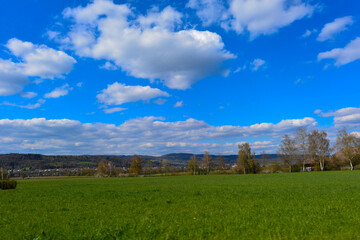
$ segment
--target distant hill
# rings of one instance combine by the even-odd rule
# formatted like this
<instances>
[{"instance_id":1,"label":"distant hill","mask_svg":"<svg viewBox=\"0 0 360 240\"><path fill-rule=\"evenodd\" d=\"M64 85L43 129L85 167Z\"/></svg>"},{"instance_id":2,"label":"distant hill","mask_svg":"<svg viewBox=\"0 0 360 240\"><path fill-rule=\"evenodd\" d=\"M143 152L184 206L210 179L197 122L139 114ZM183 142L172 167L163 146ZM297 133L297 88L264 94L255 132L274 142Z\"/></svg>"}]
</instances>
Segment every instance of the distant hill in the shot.
<instances>
[{"instance_id":1,"label":"distant hill","mask_svg":"<svg viewBox=\"0 0 360 240\"><path fill-rule=\"evenodd\" d=\"M13 153L9 154L0 154L0 165L3 161L6 168L19 169L43 169L66 168L95 168L102 159L105 159L114 163L116 167L129 167L132 155L54 155L28 154L18 154ZM186 166L190 158L194 154L184 153L172 153L160 156L154 156L142 155L144 162L149 160L153 161L155 166L159 166L161 162L166 161L173 166ZM236 164L237 155L223 155L226 164ZM266 154L267 161L266 164L280 160L276 154ZM204 154L196 154L200 161ZM256 155L256 158L260 160L262 155ZM211 155L212 159L216 159L217 155Z\"/></svg>"}]
</instances>

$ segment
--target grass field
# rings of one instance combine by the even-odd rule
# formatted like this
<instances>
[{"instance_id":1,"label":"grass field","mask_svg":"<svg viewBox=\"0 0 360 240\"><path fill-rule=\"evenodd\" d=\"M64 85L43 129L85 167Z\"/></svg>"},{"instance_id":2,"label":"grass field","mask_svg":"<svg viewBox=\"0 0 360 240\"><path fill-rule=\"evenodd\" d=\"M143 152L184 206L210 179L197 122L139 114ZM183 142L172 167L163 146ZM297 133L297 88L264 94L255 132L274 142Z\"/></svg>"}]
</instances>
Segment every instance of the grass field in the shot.
<instances>
[{"instance_id":1,"label":"grass field","mask_svg":"<svg viewBox=\"0 0 360 240\"><path fill-rule=\"evenodd\" d=\"M325 172L259 175L222 175L138 178L83 178L23 180L18 182L18 188L14 190L0 191L0 239L155 239L360 239L360 171L352 172Z\"/></svg>"}]
</instances>

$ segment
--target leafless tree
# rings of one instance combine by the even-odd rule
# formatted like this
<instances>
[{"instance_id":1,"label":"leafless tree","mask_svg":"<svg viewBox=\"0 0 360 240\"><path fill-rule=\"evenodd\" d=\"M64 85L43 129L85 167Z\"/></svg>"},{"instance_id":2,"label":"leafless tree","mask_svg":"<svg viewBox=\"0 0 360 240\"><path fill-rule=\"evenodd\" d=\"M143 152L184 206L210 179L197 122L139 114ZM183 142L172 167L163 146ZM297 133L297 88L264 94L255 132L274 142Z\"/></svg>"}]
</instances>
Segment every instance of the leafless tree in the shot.
<instances>
[{"instance_id":1,"label":"leafless tree","mask_svg":"<svg viewBox=\"0 0 360 240\"><path fill-rule=\"evenodd\" d=\"M327 133L324 131L313 130L309 135L308 138L308 145L309 155L314 159L319 161L319 163L321 171L323 171L325 166L325 161L329 156L331 151L330 150L330 141L327 137Z\"/></svg>"},{"instance_id":2,"label":"leafless tree","mask_svg":"<svg viewBox=\"0 0 360 240\"><path fill-rule=\"evenodd\" d=\"M298 150L300 160L302 163L302 169L303 173L305 171L305 167L306 161L308 157L308 136L307 129L303 127L299 127L301 128L298 128L295 134L295 139Z\"/></svg>"},{"instance_id":3,"label":"leafless tree","mask_svg":"<svg viewBox=\"0 0 360 240\"><path fill-rule=\"evenodd\" d=\"M289 172L292 172L292 166L294 165L297 155L298 157L298 152L296 146L296 141L286 134L286 135L283 136L281 143L279 146L280 148L278 152L278 153L283 161L285 165L289 167Z\"/></svg>"},{"instance_id":4,"label":"leafless tree","mask_svg":"<svg viewBox=\"0 0 360 240\"><path fill-rule=\"evenodd\" d=\"M215 160L217 168L217 170L224 170L225 168L225 160L223 156L222 155L218 155Z\"/></svg>"},{"instance_id":5,"label":"leafless tree","mask_svg":"<svg viewBox=\"0 0 360 240\"><path fill-rule=\"evenodd\" d=\"M336 147L339 150L341 150L349 162L350 166L350 169L353 170L354 166L353 162L355 157L359 154L360 150L360 139L355 136L355 135L348 133L346 129L345 128L340 130L337 132Z\"/></svg>"},{"instance_id":6,"label":"leafless tree","mask_svg":"<svg viewBox=\"0 0 360 240\"><path fill-rule=\"evenodd\" d=\"M207 174L209 174L212 167L212 163L213 164L211 156L210 156L208 151L205 151L202 161L203 166Z\"/></svg>"}]
</instances>

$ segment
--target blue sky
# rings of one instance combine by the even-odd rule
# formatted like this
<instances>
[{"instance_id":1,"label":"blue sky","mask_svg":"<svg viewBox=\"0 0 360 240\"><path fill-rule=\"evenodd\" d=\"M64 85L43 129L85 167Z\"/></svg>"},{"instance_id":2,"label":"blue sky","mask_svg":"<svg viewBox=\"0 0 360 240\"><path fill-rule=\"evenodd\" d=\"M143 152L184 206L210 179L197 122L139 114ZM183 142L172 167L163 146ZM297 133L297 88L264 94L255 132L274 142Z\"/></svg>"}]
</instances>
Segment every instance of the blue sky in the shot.
<instances>
[{"instance_id":1,"label":"blue sky","mask_svg":"<svg viewBox=\"0 0 360 240\"><path fill-rule=\"evenodd\" d=\"M24 152L55 154L161 154L173 152L189 152L200 153L208 149L211 153L234 154L239 142L249 141L255 151L275 152L281 136L292 133L297 127L318 128L328 131L330 139L334 140L337 129L345 127L356 134L360 134L359 78L360 60L360 4L355 1L251 0L129 1L98 0L94 1L67 0L61 1L32 0L3 1L0 11L0 116L1 153Z\"/></svg>"}]
</instances>

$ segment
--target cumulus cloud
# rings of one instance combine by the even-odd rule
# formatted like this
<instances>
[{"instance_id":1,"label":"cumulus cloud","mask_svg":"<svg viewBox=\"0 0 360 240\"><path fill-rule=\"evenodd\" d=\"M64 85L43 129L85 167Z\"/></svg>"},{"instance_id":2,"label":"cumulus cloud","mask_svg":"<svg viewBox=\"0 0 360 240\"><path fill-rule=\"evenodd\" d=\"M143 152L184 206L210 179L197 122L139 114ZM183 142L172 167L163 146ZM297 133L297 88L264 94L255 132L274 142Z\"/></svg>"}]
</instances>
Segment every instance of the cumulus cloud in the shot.
<instances>
[{"instance_id":1,"label":"cumulus cloud","mask_svg":"<svg viewBox=\"0 0 360 240\"><path fill-rule=\"evenodd\" d=\"M245 30L249 31L251 38L253 38L261 34L270 34L276 32L281 28L291 24L295 21L311 15L314 9L314 7L300 1L276 0L232 0L230 4L230 8L229 10L232 15L231 26L237 33L241 33Z\"/></svg>"},{"instance_id":2,"label":"cumulus cloud","mask_svg":"<svg viewBox=\"0 0 360 240\"><path fill-rule=\"evenodd\" d=\"M35 45L30 42L25 42L14 38L9 40L6 46L14 55L22 60L18 65L22 68L25 74L29 76L38 76L42 78L48 78L52 79L68 73L73 69L73 66L76 62L76 60L62 51L58 51L54 49L48 47L44 45Z\"/></svg>"},{"instance_id":3,"label":"cumulus cloud","mask_svg":"<svg viewBox=\"0 0 360 240\"><path fill-rule=\"evenodd\" d=\"M107 105L120 105L124 103L131 102L135 102L141 100L146 101L158 97L166 97L170 96L168 93L156 88L152 88L149 86L130 86L116 82L107 86L107 88L101 91L97 96L98 101Z\"/></svg>"},{"instance_id":4,"label":"cumulus cloud","mask_svg":"<svg viewBox=\"0 0 360 240\"><path fill-rule=\"evenodd\" d=\"M271 34L276 32L281 28L289 25L295 21L313 15L314 7L306 3L301 0L297 1L281 0L229 0L227 5L224 1L218 0L189 0L188 6L195 9L199 18L201 19L204 25L209 25L213 23L219 23L225 30L233 30L240 34L245 32L249 32L252 39L262 34Z\"/></svg>"},{"instance_id":5,"label":"cumulus cloud","mask_svg":"<svg viewBox=\"0 0 360 240\"><path fill-rule=\"evenodd\" d=\"M11 139L5 143L0 141L0 147L8 151L25 152L36 152L57 154L159 154L180 151L202 152L206 150L219 153L223 153L231 151L236 152L236 144L241 138L261 136L276 137L280 134L292 132L298 127L310 127L316 124L315 120L310 118L288 120L284 120L276 124L264 123L247 126L212 126L203 121L192 119L188 119L184 121L169 122L162 118L150 116L142 118L130 119L119 125L100 123L82 123L78 121L66 119L49 120L42 118L26 119L0 119L0 139L6 138ZM261 142L252 142L254 149L265 149L277 144L272 140L265 140Z\"/></svg>"},{"instance_id":6,"label":"cumulus cloud","mask_svg":"<svg viewBox=\"0 0 360 240\"><path fill-rule=\"evenodd\" d=\"M0 59L0 96L8 96L20 93L20 95L26 98L34 97L34 93L24 93L23 90L26 85L30 84L28 77L33 77L48 78L52 79L56 77L60 77L70 72L76 62L74 58L61 51L57 51L44 45L36 45L30 42L24 42L15 38L9 40L5 46L9 49L12 54L20 61L14 62L11 60Z\"/></svg>"},{"instance_id":7,"label":"cumulus cloud","mask_svg":"<svg viewBox=\"0 0 360 240\"><path fill-rule=\"evenodd\" d=\"M65 46L74 50L76 54L82 57L88 57L110 61L132 76L152 80L161 79L167 87L175 89L186 89L196 82L208 76L217 75L227 76L228 71L224 65L225 61L236 57L224 49L224 43L219 35L208 31L186 30L177 30L181 25L182 14L171 7L167 7L161 11L155 8L150 11L144 16L140 15L136 17L128 5L115 4L109 0L96 0L84 7L68 8L63 11L64 18L69 20L72 24L66 36L56 38Z\"/></svg>"},{"instance_id":8,"label":"cumulus cloud","mask_svg":"<svg viewBox=\"0 0 360 240\"><path fill-rule=\"evenodd\" d=\"M360 59L360 37L357 37L357 38L353 40L347 45L343 48L336 48L330 51L324 52L318 54L318 59L319 61L325 59L335 59L335 65L338 66L344 65L357 60Z\"/></svg>"},{"instance_id":9,"label":"cumulus cloud","mask_svg":"<svg viewBox=\"0 0 360 240\"><path fill-rule=\"evenodd\" d=\"M352 25L354 21L353 20L352 16L345 16L347 17L338 18L333 21L333 22L325 24L317 38L318 41L325 41L335 37L333 36L347 29L348 26Z\"/></svg>"},{"instance_id":10,"label":"cumulus cloud","mask_svg":"<svg viewBox=\"0 0 360 240\"><path fill-rule=\"evenodd\" d=\"M70 91L74 89L68 86L70 85L66 84L62 86L54 89L54 90L50 92L45 94L44 97L47 98L57 98L67 95L69 92Z\"/></svg>"},{"instance_id":11,"label":"cumulus cloud","mask_svg":"<svg viewBox=\"0 0 360 240\"><path fill-rule=\"evenodd\" d=\"M260 59L254 59L251 63L252 69L253 71L257 71L258 70L265 65L266 62L264 60Z\"/></svg>"},{"instance_id":12,"label":"cumulus cloud","mask_svg":"<svg viewBox=\"0 0 360 240\"><path fill-rule=\"evenodd\" d=\"M334 119L334 123L335 127L340 128L344 127L349 129L356 128L360 127L360 108L350 107L346 108L343 108L335 111L325 112L324 112L320 110L316 110L315 113L322 117L333 117Z\"/></svg>"},{"instance_id":13,"label":"cumulus cloud","mask_svg":"<svg viewBox=\"0 0 360 240\"><path fill-rule=\"evenodd\" d=\"M17 64L14 63L9 60L6 60L0 59L0 96L8 96L16 94L22 92L24 86L30 83L26 75L24 75L20 68L19 68Z\"/></svg>"}]
</instances>

